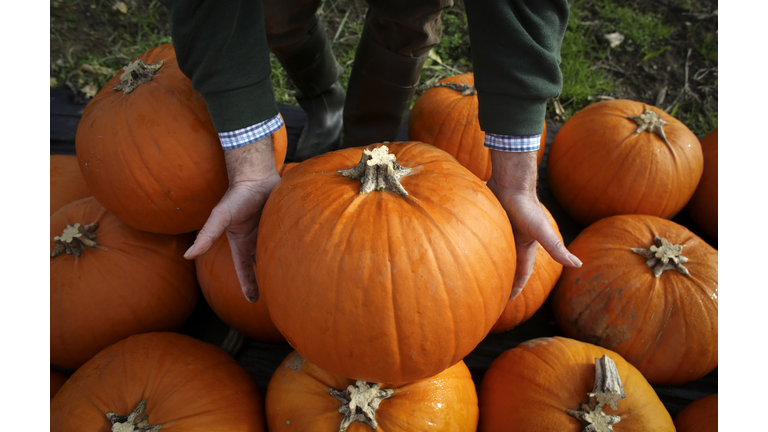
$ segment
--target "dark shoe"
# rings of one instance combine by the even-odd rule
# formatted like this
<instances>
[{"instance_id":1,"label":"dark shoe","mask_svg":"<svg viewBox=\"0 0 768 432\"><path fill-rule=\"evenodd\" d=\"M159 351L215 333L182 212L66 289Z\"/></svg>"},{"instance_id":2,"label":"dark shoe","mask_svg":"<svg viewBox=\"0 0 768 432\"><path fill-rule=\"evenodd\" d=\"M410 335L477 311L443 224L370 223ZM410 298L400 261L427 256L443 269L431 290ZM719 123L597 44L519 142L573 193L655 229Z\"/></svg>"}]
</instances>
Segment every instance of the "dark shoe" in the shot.
<instances>
[{"instance_id":1,"label":"dark shoe","mask_svg":"<svg viewBox=\"0 0 768 432\"><path fill-rule=\"evenodd\" d=\"M338 81L344 71L336 60L332 52L323 26L319 22L309 39L296 49L288 52L274 52L294 86L299 90L295 94L296 99L307 115L307 119L298 141L295 152L286 156L289 161L299 162L329 151L339 149L345 93Z\"/></svg>"},{"instance_id":2,"label":"dark shoe","mask_svg":"<svg viewBox=\"0 0 768 432\"><path fill-rule=\"evenodd\" d=\"M393 141L398 134L408 112L417 88L422 68L428 56L411 57L392 52L371 39L365 30L357 48L355 59L347 90L347 98L344 109L342 148L362 146L385 141Z\"/></svg>"}]
</instances>

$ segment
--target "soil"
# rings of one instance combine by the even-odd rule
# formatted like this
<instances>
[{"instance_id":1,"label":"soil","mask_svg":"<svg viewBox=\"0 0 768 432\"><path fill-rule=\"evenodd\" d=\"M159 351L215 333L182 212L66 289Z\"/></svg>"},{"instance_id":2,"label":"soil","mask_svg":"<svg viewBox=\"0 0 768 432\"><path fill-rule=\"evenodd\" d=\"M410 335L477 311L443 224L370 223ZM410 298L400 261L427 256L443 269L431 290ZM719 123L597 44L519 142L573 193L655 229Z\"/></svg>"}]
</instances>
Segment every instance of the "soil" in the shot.
<instances>
[{"instance_id":1,"label":"soil","mask_svg":"<svg viewBox=\"0 0 768 432\"><path fill-rule=\"evenodd\" d=\"M670 112L678 105L676 117L684 122L700 136L714 128L718 110L716 42L717 32L717 2L700 0L629 0L622 5L644 12L652 11L664 17L662 21L675 29L668 41L670 49L644 62L639 53L612 49L611 55L595 67L610 70L618 88L604 98L629 99L651 104ZM141 31L168 34L167 15L164 8L155 4L151 14L156 17L154 28L142 27L130 16L149 13L147 2L126 0L129 13L122 13L115 5L121 2L100 0L99 2L80 2L65 6L53 1L51 7L51 77L55 77L56 65L76 63L79 55L90 52L100 57L122 55L114 48L132 39L121 40L121 35L131 35L135 41ZM334 34L345 19L362 22L367 7L364 0L351 0L344 2L336 2L330 7L327 2L321 16L329 32ZM603 40L606 28L598 19L596 12L586 6L588 18L584 19L594 37ZM548 113L548 123L561 124L564 119L552 108ZM707 40L711 45L714 34L714 60L706 57L707 53L702 47ZM456 0L454 10L463 11L463 0ZM470 46L466 42L464 58L471 58ZM68 80L70 87L78 87Z\"/></svg>"}]
</instances>

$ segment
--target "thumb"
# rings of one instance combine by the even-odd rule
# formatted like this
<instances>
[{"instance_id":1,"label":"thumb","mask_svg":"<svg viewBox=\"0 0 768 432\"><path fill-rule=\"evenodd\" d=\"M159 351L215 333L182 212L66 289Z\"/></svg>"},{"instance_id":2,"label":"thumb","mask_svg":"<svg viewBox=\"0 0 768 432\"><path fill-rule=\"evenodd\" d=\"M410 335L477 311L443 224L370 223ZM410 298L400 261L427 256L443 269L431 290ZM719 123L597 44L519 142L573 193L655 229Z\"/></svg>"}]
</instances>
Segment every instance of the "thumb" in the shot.
<instances>
[{"instance_id":1,"label":"thumb","mask_svg":"<svg viewBox=\"0 0 768 432\"><path fill-rule=\"evenodd\" d=\"M214 242L222 235L226 228L230 223L230 219L217 205L212 211L208 219L204 225L199 231L193 244L184 254L184 258L191 260L207 252Z\"/></svg>"}]
</instances>

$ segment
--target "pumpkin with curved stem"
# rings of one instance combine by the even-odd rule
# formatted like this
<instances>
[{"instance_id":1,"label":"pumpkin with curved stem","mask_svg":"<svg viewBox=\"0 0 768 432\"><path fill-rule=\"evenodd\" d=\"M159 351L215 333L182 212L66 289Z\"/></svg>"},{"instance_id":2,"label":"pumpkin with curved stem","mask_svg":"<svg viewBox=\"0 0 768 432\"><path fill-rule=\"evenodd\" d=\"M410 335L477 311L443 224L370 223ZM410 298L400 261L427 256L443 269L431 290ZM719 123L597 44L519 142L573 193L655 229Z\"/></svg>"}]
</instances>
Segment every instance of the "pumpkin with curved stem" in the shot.
<instances>
[{"instance_id":1,"label":"pumpkin with curved stem","mask_svg":"<svg viewBox=\"0 0 768 432\"><path fill-rule=\"evenodd\" d=\"M266 401L267 424L271 432L308 431L335 431L360 432L375 429L390 432L421 431L425 432L450 431L475 432L479 415L477 395L469 370L463 361L430 378L395 387L348 379L326 371L293 352L281 364L273 374L267 390Z\"/></svg>"},{"instance_id":2,"label":"pumpkin with curved stem","mask_svg":"<svg viewBox=\"0 0 768 432\"><path fill-rule=\"evenodd\" d=\"M239 280L236 273L227 236L226 234L219 237L213 244L208 251L195 259L197 278L204 296L211 308L222 321L232 328L250 338L266 342L279 343L284 343L285 339L276 328L270 317L269 312L264 302L249 303L243 296Z\"/></svg>"},{"instance_id":3,"label":"pumpkin with curved stem","mask_svg":"<svg viewBox=\"0 0 768 432\"><path fill-rule=\"evenodd\" d=\"M481 130L478 118L478 99L474 84L474 73L466 73L442 79L434 86L424 92L416 101L410 114L408 128L409 139L431 144L449 153L482 180L486 181L490 178L492 170L490 152L485 146L485 132ZM545 121L536 162L541 165L545 151L546 139L546 123Z\"/></svg>"},{"instance_id":4,"label":"pumpkin with curved stem","mask_svg":"<svg viewBox=\"0 0 768 432\"><path fill-rule=\"evenodd\" d=\"M514 425L514 430L576 432L587 430L598 432L620 431L631 432L675 432L672 418L652 387L638 370L618 354L598 346L562 337L533 339L503 353L491 364L483 377L478 393L481 416L478 431L487 432L510 430L510 425Z\"/></svg>"},{"instance_id":5,"label":"pumpkin with curved stem","mask_svg":"<svg viewBox=\"0 0 768 432\"><path fill-rule=\"evenodd\" d=\"M50 421L51 431L61 432L76 431L133 431L178 430L187 432L218 431L265 432L264 402L255 382L248 372L220 348L184 335L172 333L147 333L129 337L104 349L76 371L51 402ZM145 427L131 427L143 421Z\"/></svg>"},{"instance_id":6,"label":"pumpkin with curved stem","mask_svg":"<svg viewBox=\"0 0 768 432\"><path fill-rule=\"evenodd\" d=\"M536 252L535 263L533 271L521 294L507 304L502 314L492 328L490 333L497 333L509 330L526 321L537 311L541 308L555 286L563 270L563 265L554 260L540 244ZM545 206L541 204L551 226L562 242L563 238L559 231L558 226L551 214Z\"/></svg>"},{"instance_id":7,"label":"pumpkin with curved stem","mask_svg":"<svg viewBox=\"0 0 768 432\"><path fill-rule=\"evenodd\" d=\"M111 214L91 196L68 204L50 217L51 240L50 285L50 362L65 369L76 369L102 349L130 335L152 331L174 331L179 329L191 315L198 299L199 293L193 262L184 259L183 254L192 244L194 237L191 233L179 235L154 234L133 229Z\"/></svg>"},{"instance_id":8,"label":"pumpkin with curved stem","mask_svg":"<svg viewBox=\"0 0 768 432\"><path fill-rule=\"evenodd\" d=\"M506 212L491 191L474 175L446 153L426 143L406 142L346 149L321 155L303 162L291 169L272 191L262 211L257 247L257 281L276 327L302 356L328 371L357 380L396 384L427 378L458 362L476 347L500 316L512 289L516 258L512 233Z\"/></svg>"},{"instance_id":9,"label":"pumpkin with curved stem","mask_svg":"<svg viewBox=\"0 0 768 432\"><path fill-rule=\"evenodd\" d=\"M686 208L691 217L698 226L703 230L705 234L717 240L718 234L718 132L716 128L701 139L701 145L703 153L704 163L703 162L704 170L700 181Z\"/></svg>"},{"instance_id":10,"label":"pumpkin with curved stem","mask_svg":"<svg viewBox=\"0 0 768 432\"><path fill-rule=\"evenodd\" d=\"M716 432L718 429L718 394L712 394L696 400L689 404L675 416L674 421L677 432Z\"/></svg>"},{"instance_id":11,"label":"pumpkin with curved stem","mask_svg":"<svg viewBox=\"0 0 768 432\"><path fill-rule=\"evenodd\" d=\"M179 70L172 45L167 44L149 50L111 79L85 107L76 133L76 150L82 175L96 199L118 218L134 228L155 233L180 234L200 229L227 189L228 182L223 149L201 94L193 90L190 80ZM276 167L280 170L287 150L287 133L283 127L272 136Z\"/></svg>"},{"instance_id":12,"label":"pumpkin with curved stem","mask_svg":"<svg viewBox=\"0 0 768 432\"><path fill-rule=\"evenodd\" d=\"M620 354L639 369L651 384L667 385L686 383L702 377L712 371L718 364L718 252L687 229L671 221L654 216L634 215L621 215L602 219L583 230L568 247L585 264L579 269L565 268L552 295L555 320L566 336L603 346Z\"/></svg>"},{"instance_id":13,"label":"pumpkin with curved stem","mask_svg":"<svg viewBox=\"0 0 768 432\"><path fill-rule=\"evenodd\" d=\"M619 214L647 214L669 219L682 209L691 198L702 175L703 157L698 139L685 125L658 108L629 100L609 100L591 104L568 119L559 130L550 147L547 165L547 177L553 194L561 206L574 220L585 226L602 218Z\"/></svg>"},{"instance_id":14,"label":"pumpkin with curved stem","mask_svg":"<svg viewBox=\"0 0 768 432\"><path fill-rule=\"evenodd\" d=\"M88 197L92 195L81 173L75 156L67 155L50 155L50 215L65 205L77 200Z\"/></svg>"}]
</instances>

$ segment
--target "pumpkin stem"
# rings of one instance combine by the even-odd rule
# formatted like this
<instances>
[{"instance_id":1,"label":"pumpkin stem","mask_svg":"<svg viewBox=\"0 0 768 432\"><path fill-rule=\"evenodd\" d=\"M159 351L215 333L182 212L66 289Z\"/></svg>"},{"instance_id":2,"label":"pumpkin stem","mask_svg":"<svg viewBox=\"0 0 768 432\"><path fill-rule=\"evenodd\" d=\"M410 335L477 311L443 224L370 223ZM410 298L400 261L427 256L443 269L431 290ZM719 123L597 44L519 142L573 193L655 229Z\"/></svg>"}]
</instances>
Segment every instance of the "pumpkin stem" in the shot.
<instances>
[{"instance_id":1,"label":"pumpkin stem","mask_svg":"<svg viewBox=\"0 0 768 432\"><path fill-rule=\"evenodd\" d=\"M603 406L607 404L614 410L618 410L618 401L626 397L621 380L614 361L604 354L603 358L595 358L595 381L592 391L588 393L588 403L581 405L580 410L567 409L567 413L579 420L585 428L581 432L613 432L613 426L621 421L620 416L606 414L602 410Z\"/></svg>"},{"instance_id":2,"label":"pumpkin stem","mask_svg":"<svg viewBox=\"0 0 768 432\"><path fill-rule=\"evenodd\" d=\"M673 245L665 239L655 235L654 240L656 244L650 246L650 249L634 248L630 248L633 252L646 258L646 263L647 267L652 268L655 277L659 277L663 271L673 269L684 275L690 274L686 267L682 265L688 261L688 258L681 255L684 245Z\"/></svg>"},{"instance_id":3,"label":"pumpkin stem","mask_svg":"<svg viewBox=\"0 0 768 432\"><path fill-rule=\"evenodd\" d=\"M337 432L343 432L355 421L361 422L368 425L373 429L377 429L378 425L375 416L376 413L382 400L387 399L394 395L396 389L380 389L380 383L372 385L365 381L357 380L354 386L350 384L345 391L342 391L330 388L329 393L337 399L341 405L338 411L345 415Z\"/></svg>"},{"instance_id":4,"label":"pumpkin stem","mask_svg":"<svg viewBox=\"0 0 768 432\"><path fill-rule=\"evenodd\" d=\"M657 114L646 107L644 107L645 111L640 115L632 117L628 117L628 119L632 120L639 126L635 132L635 136L645 131L651 132L656 134L663 139L667 146L671 146L662 127L668 123L662 119L660 114Z\"/></svg>"},{"instance_id":5,"label":"pumpkin stem","mask_svg":"<svg viewBox=\"0 0 768 432\"><path fill-rule=\"evenodd\" d=\"M77 222L74 226L69 225L65 228L61 236L55 236L53 239L56 245L50 256L52 258L58 255L62 252L80 257L83 253L84 248L95 248L101 246L94 241L96 237L94 231L98 226L98 222L94 222L88 225L82 225Z\"/></svg>"},{"instance_id":6,"label":"pumpkin stem","mask_svg":"<svg viewBox=\"0 0 768 432\"><path fill-rule=\"evenodd\" d=\"M162 425L157 425L153 426L149 424L149 416L145 413L146 409L146 398L141 401L133 412L127 416L120 416L113 412L105 413L112 425L112 432L154 432L159 431L162 427Z\"/></svg>"},{"instance_id":7,"label":"pumpkin stem","mask_svg":"<svg viewBox=\"0 0 768 432\"><path fill-rule=\"evenodd\" d=\"M123 68L124 71L120 78L120 83L113 89L118 91L122 90L125 94L130 93L140 85L147 82L151 81L156 72L162 67L164 61L156 62L158 63L145 64L141 59L137 59Z\"/></svg>"},{"instance_id":8,"label":"pumpkin stem","mask_svg":"<svg viewBox=\"0 0 768 432\"><path fill-rule=\"evenodd\" d=\"M457 83L437 83L432 87L445 87L457 91L461 92L461 96L466 96L477 95L476 89L474 85L463 84Z\"/></svg>"},{"instance_id":9,"label":"pumpkin stem","mask_svg":"<svg viewBox=\"0 0 768 432\"><path fill-rule=\"evenodd\" d=\"M374 190L387 191L391 191L403 196L408 196L408 192L403 188L399 181L404 176L410 173L412 169L403 167L396 163L396 155L390 154L387 146L383 145L372 150L364 149L361 159L357 166L349 169L337 171L342 175L348 178L361 181L362 185L360 191L361 194L366 194Z\"/></svg>"}]
</instances>

